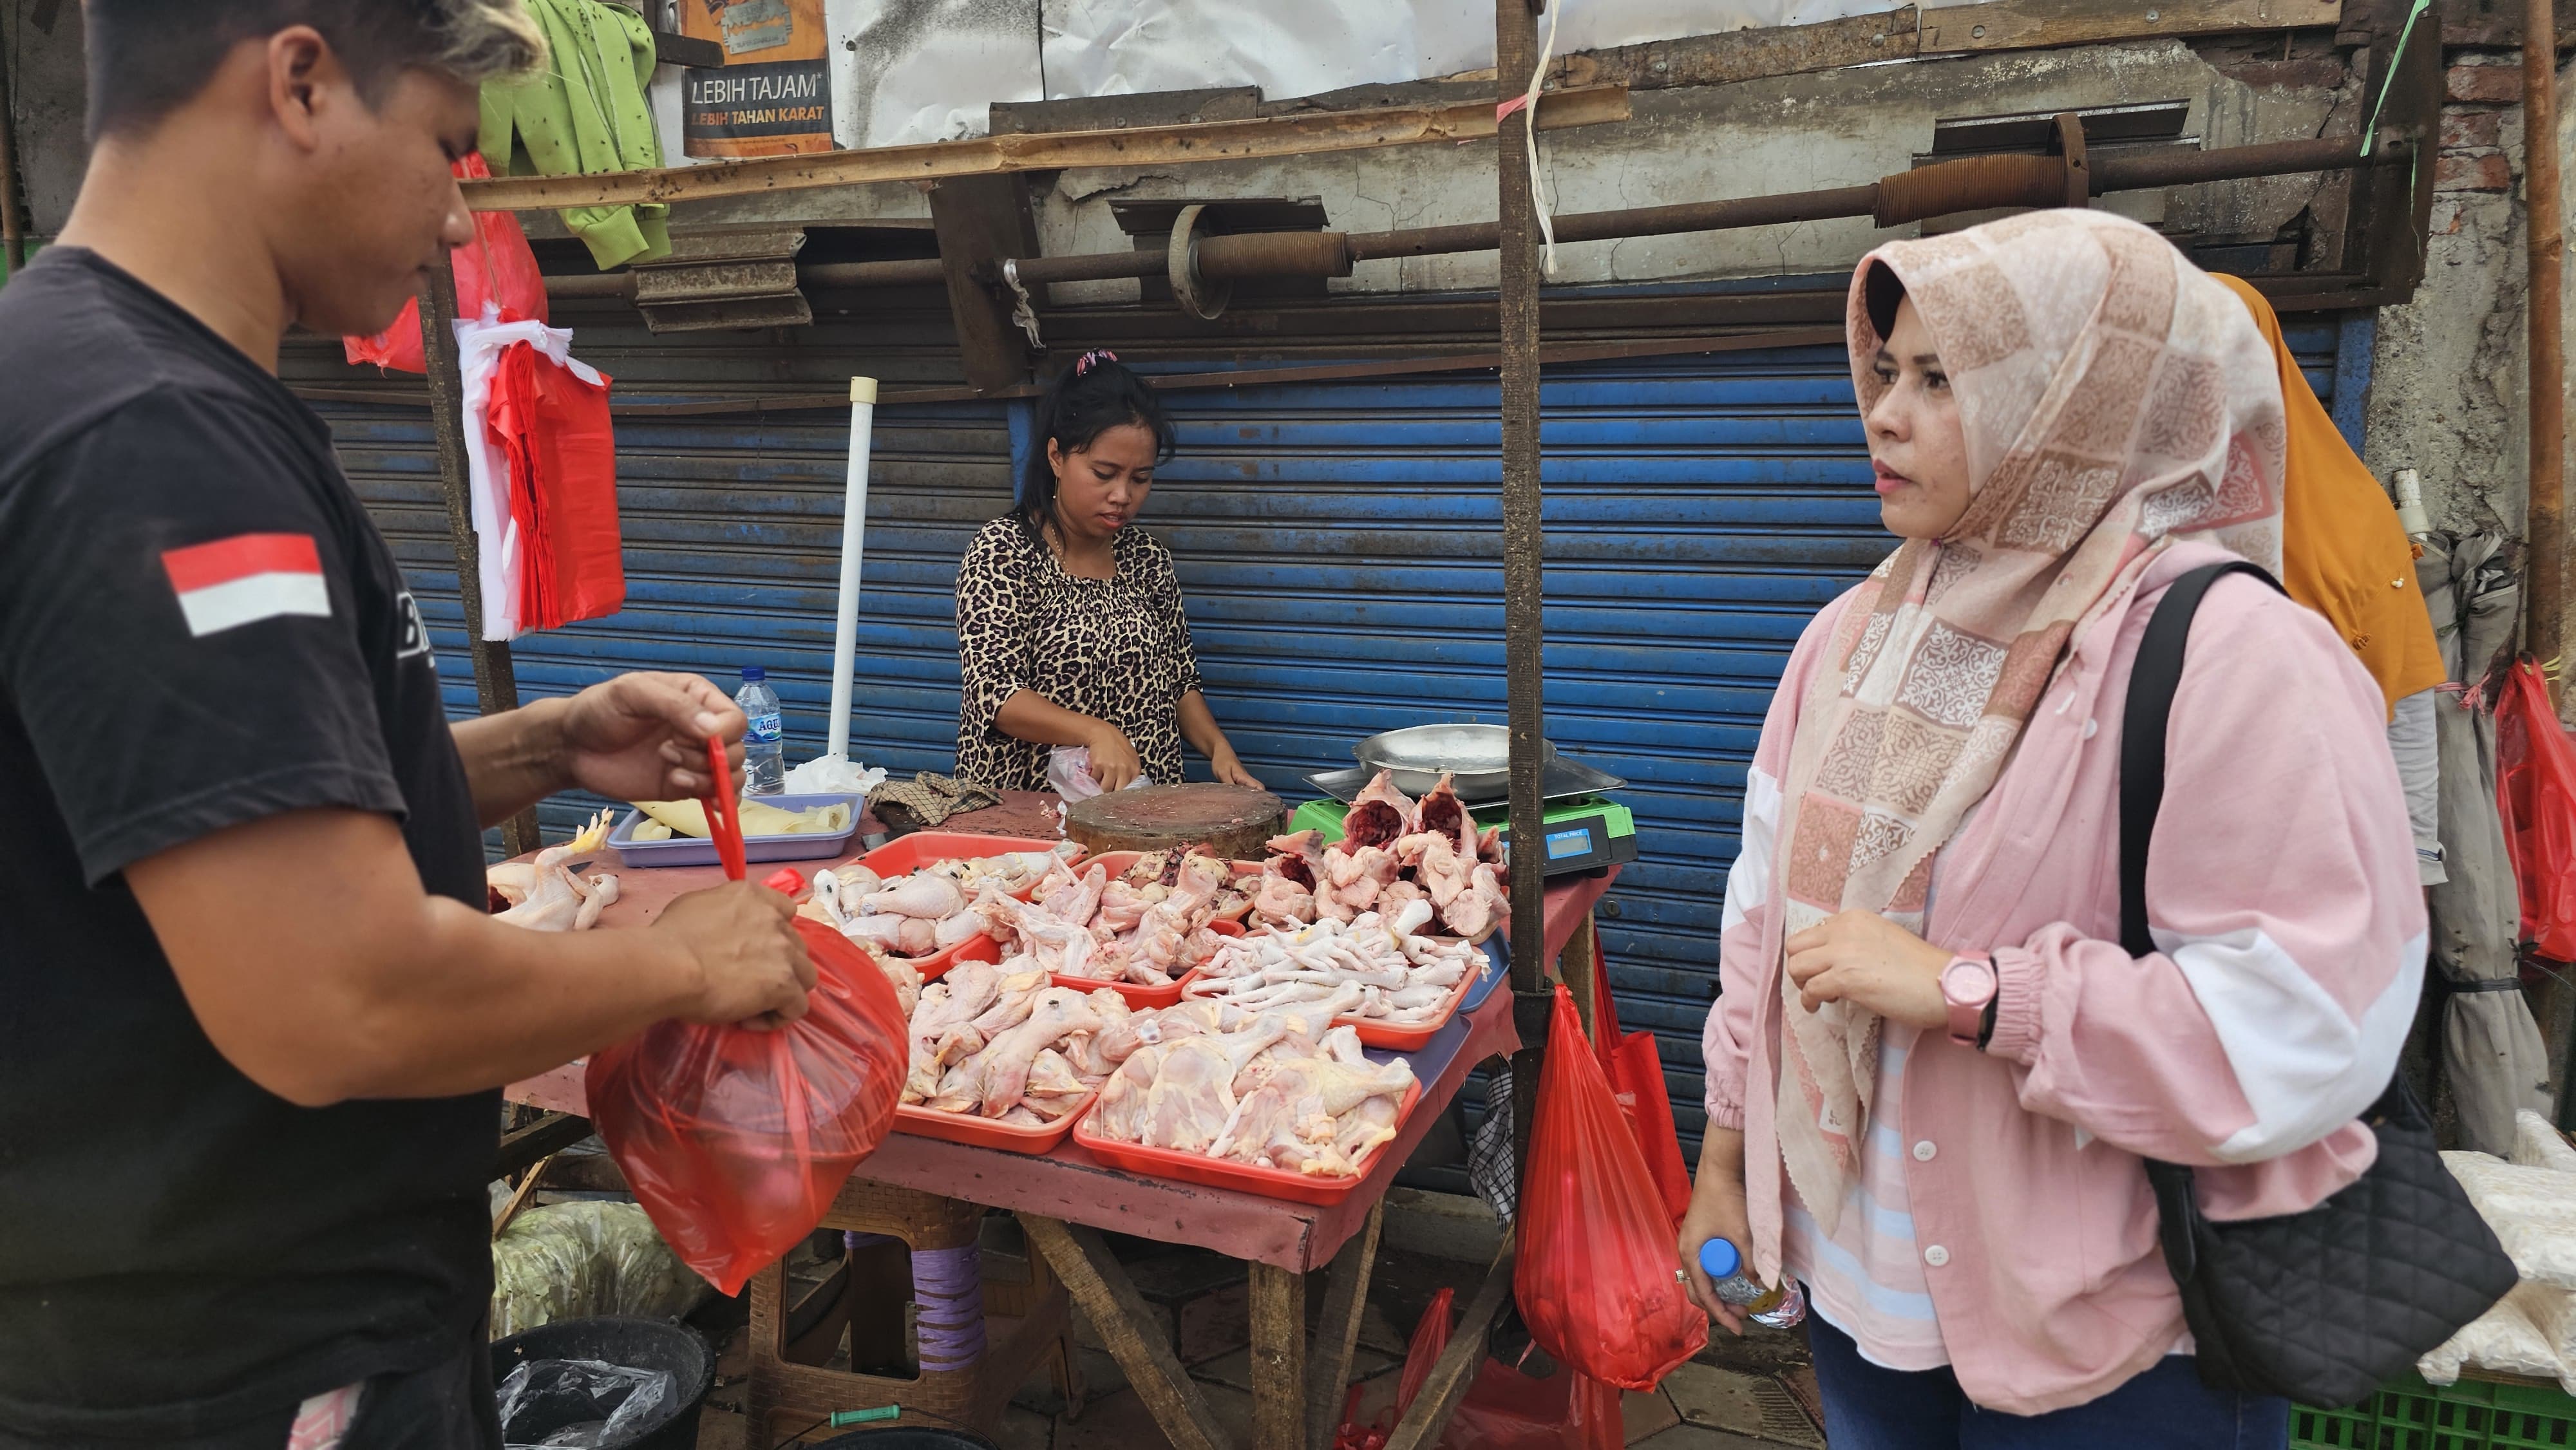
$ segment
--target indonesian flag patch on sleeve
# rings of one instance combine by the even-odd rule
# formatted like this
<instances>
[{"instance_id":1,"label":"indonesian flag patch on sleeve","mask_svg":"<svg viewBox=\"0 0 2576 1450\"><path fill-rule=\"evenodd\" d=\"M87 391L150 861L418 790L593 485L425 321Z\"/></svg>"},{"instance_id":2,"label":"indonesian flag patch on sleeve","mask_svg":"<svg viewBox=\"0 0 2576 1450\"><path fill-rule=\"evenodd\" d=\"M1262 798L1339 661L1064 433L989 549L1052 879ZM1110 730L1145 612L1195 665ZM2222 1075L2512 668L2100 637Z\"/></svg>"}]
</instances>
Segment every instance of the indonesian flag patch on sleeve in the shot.
<instances>
[{"instance_id":1,"label":"indonesian flag patch on sleeve","mask_svg":"<svg viewBox=\"0 0 2576 1450\"><path fill-rule=\"evenodd\" d=\"M313 537L302 534L269 533L243 535L164 552L162 560L192 635L199 638L263 620L286 616L331 617L329 592Z\"/></svg>"}]
</instances>

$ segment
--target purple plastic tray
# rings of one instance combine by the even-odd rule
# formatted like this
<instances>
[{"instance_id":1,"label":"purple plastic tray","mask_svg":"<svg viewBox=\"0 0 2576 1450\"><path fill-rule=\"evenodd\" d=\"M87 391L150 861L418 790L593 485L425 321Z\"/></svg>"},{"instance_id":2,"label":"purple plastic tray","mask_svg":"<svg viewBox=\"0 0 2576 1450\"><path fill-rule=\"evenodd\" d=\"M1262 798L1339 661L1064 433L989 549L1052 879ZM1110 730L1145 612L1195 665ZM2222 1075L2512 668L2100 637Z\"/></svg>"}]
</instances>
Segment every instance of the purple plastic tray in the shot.
<instances>
[{"instance_id":1,"label":"purple plastic tray","mask_svg":"<svg viewBox=\"0 0 2576 1450\"><path fill-rule=\"evenodd\" d=\"M834 834L748 835L745 839L745 859L750 862L792 861L834 858L848 853L862 810L858 797L847 793L773 795L755 798L760 803L791 811L845 802L851 806L851 828ZM640 810L629 810L610 834L605 844L619 852L625 865L642 868L720 865L715 843L711 839L674 836L670 841L633 841L635 827L646 819Z\"/></svg>"}]
</instances>

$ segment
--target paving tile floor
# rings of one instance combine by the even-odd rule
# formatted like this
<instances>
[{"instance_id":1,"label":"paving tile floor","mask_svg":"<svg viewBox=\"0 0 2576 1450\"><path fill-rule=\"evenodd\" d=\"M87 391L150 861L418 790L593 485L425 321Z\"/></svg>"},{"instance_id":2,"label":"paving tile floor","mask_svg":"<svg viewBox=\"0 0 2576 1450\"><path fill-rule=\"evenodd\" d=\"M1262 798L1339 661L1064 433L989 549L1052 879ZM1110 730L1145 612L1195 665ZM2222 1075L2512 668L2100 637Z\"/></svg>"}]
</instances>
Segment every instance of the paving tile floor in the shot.
<instances>
[{"instance_id":1,"label":"paving tile floor","mask_svg":"<svg viewBox=\"0 0 2576 1450\"><path fill-rule=\"evenodd\" d=\"M1623 1426L1629 1450L1823 1450L1802 1334L1760 1332L1739 1341L1720 1332L1706 1353L1676 1370L1655 1393L1623 1396ZM1119 1255L1217 1420L1239 1443L1247 1443L1251 1412L1246 1281L1242 1265L1198 1249L1118 1239ZM1004 1450L1164 1450L1168 1443L1093 1329L1077 1317L1077 1370L1084 1385L1084 1404L1072 1415L1043 1372L1021 1388L991 1438ZM1452 1288L1463 1303L1482 1276L1479 1266L1388 1249L1377 1264L1351 1373L1363 1424L1392 1406L1411 1329L1440 1287ZM719 1360L717 1384L702 1416L699 1450L775 1450L753 1441L740 1410L748 1359L736 1328ZM1308 1281L1309 1315L1320 1317L1326 1279L1320 1272ZM800 1442L818 1445L833 1433L816 1429Z\"/></svg>"}]
</instances>

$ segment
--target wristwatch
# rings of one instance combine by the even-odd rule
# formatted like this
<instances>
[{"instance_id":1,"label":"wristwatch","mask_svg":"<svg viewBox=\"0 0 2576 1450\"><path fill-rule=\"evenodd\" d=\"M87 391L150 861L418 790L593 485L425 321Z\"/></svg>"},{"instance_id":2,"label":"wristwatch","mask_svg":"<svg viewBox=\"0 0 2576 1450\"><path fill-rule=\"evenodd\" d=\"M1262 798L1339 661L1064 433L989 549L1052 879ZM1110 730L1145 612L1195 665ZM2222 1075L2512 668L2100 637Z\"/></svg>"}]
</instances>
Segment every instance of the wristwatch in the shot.
<instances>
[{"instance_id":1,"label":"wristwatch","mask_svg":"<svg viewBox=\"0 0 2576 1450\"><path fill-rule=\"evenodd\" d=\"M1947 1009L1947 1026L1950 1037L1961 1045L1982 1049L1991 1031L1998 980L1990 958L1983 953L1958 955L1942 970L1939 981Z\"/></svg>"}]
</instances>

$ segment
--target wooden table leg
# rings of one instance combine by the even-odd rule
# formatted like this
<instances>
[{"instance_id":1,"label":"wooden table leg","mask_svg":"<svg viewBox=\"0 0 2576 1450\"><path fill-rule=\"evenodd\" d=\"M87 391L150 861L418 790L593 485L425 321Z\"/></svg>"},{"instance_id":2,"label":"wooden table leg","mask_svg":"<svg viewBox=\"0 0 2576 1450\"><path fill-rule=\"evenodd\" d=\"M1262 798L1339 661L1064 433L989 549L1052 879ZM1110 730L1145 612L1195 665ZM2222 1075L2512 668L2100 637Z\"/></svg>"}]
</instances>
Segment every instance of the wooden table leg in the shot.
<instances>
[{"instance_id":1,"label":"wooden table leg","mask_svg":"<svg viewBox=\"0 0 2576 1450\"><path fill-rule=\"evenodd\" d=\"M1345 1243L1331 1266L1307 1397L1307 1439L1310 1450L1328 1450L1340 1416L1382 1229L1385 1205L1382 1197L1373 1207L1361 1230Z\"/></svg>"},{"instance_id":2,"label":"wooden table leg","mask_svg":"<svg viewBox=\"0 0 2576 1450\"><path fill-rule=\"evenodd\" d=\"M1145 1330L1153 1321L1149 1310L1097 1230L1023 1212L1017 1216L1030 1243L1037 1248L1100 1333L1107 1348L1176 1450L1234 1450L1231 1441L1161 1335ZM1255 1266L1255 1334L1259 1325L1259 1266Z\"/></svg>"},{"instance_id":3,"label":"wooden table leg","mask_svg":"<svg viewBox=\"0 0 2576 1450\"><path fill-rule=\"evenodd\" d=\"M1415 1399L1391 1433L1385 1450L1417 1450L1437 1443L1449 1419L1486 1358L1489 1334L1494 1320L1511 1293L1516 1257L1515 1241L1507 1234L1500 1256L1490 1269Z\"/></svg>"},{"instance_id":4,"label":"wooden table leg","mask_svg":"<svg viewBox=\"0 0 2576 1450\"><path fill-rule=\"evenodd\" d=\"M1306 1450L1307 1392L1305 1278L1300 1272L1256 1262L1249 1264L1251 1365L1254 1450Z\"/></svg>"}]
</instances>

